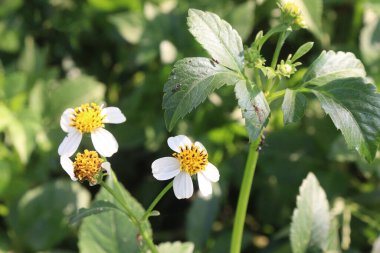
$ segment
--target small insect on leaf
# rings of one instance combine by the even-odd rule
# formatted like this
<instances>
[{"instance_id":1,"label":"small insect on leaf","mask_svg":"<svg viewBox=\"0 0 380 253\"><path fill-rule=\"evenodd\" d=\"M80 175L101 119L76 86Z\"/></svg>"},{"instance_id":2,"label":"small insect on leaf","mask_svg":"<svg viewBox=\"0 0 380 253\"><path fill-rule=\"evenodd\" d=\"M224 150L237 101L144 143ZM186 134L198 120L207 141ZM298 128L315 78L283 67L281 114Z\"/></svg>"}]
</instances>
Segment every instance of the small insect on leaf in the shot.
<instances>
[{"instance_id":1,"label":"small insect on leaf","mask_svg":"<svg viewBox=\"0 0 380 253\"><path fill-rule=\"evenodd\" d=\"M178 82L173 88L171 91L174 93L180 90L181 86L180 82L179 84Z\"/></svg>"}]
</instances>

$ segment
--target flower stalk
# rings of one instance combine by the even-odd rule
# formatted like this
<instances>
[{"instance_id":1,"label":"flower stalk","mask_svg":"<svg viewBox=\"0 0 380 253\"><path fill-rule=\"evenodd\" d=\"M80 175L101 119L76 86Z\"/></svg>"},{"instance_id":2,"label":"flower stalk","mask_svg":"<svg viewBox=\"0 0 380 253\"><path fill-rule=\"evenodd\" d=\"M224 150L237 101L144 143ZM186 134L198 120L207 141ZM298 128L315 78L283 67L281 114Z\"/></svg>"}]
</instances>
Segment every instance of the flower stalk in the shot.
<instances>
[{"instance_id":1,"label":"flower stalk","mask_svg":"<svg viewBox=\"0 0 380 253\"><path fill-rule=\"evenodd\" d=\"M257 162L259 154L258 150L261 140L260 136L254 141L250 144L248 156L244 172L243 179L240 190L237 207L234 220L232 236L230 249L230 253L240 253L244 227L245 220L252 184L254 177Z\"/></svg>"},{"instance_id":2,"label":"flower stalk","mask_svg":"<svg viewBox=\"0 0 380 253\"><path fill-rule=\"evenodd\" d=\"M156 197L150 205L149 207L145 213L142 219L142 221L144 221L148 218L155 207L165 194L171 189L173 185L173 181L171 181Z\"/></svg>"}]
</instances>

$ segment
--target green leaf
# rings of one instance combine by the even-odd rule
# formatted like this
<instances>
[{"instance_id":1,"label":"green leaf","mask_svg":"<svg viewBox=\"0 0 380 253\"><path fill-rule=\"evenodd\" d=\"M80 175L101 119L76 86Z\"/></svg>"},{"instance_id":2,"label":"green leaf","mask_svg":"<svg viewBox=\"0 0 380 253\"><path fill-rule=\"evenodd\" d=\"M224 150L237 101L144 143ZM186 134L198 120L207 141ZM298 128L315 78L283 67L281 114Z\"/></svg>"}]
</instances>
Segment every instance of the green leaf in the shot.
<instances>
[{"instance_id":1,"label":"green leaf","mask_svg":"<svg viewBox=\"0 0 380 253\"><path fill-rule=\"evenodd\" d=\"M97 201L92 202L90 207L88 208L83 208L79 209L78 213L77 213L71 217L70 218L70 223L76 223L85 218L92 215L110 211L113 210L123 212L117 206L110 202L101 200L97 200Z\"/></svg>"},{"instance_id":2,"label":"green leaf","mask_svg":"<svg viewBox=\"0 0 380 253\"><path fill-rule=\"evenodd\" d=\"M239 105L242 111L242 114L245 120L245 125L247 129L249 135L249 139L252 141L259 137L259 135L268 122L270 113L270 109L268 104L262 91L261 91L255 86L252 87L251 85L246 83L247 82L242 80L235 85L235 94Z\"/></svg>"},{"instance_id":3,"label":"green leaf","mask_svg":"<svg viewBox=\"0 0 380 253\"><path fill-rule=\"evenodd\" d=\"M9 15L16 10L21 6L22 6L23 2L22 0L2 0L1 3L0 13L0 17L3 17Z\"/></svg>"},{"instance_id":4,"label":"green leaf","mask_svg":"<svg viewBox=\"0 0 380 253\"><path fill-rule=\"evenodd\" d=\"M210 59L198 57L196 58L186 58L181 60L176 63L168 80L164 87L163 108L165 111L165 122L168 129L172 130L176 122L190 112L205 100L214 90L219 88L226 84L232 85L239 81L239 76L234 72L216 63Z\"/></svg>"},{"instance_id":5,"label":"green leaf","mask_svg":"<svg viewBox=\"0 0 380 253\"><path fill-rule=\"evenodd\" d=\"M373 246L371 253L380 253L380 236L379 236L374 243Z\"/></svg>"},{"instance_id":6,"label":"green leaf","mask_svg":"<svg viewBox=\"0 0 380 253\"><path fill-rule=\"evenodd\" d=\"M333 80L342 78L355 77L365 77L366 73L363 65L360 60L357 59L354 54L350 53L339 52L329 51L323 51L319 57L314 61L305 74L303 81L306 82L302 85L323 85Z\"/></svg>"},{"instance_id":7,"label":"green leaf","mask_svg":"<svg viewBox=\"0 0 380 253\"><path fill-rule=\"evenodd\" d=\"M219 210L219 198L214 196L210 199L206 200L198 198L193 202L187 214L186 221L186 234L188 239L193 242L197 248L202 248L209 237L212 228L212 224L213 224L215 220Z\"/></svg>"},{"instance_id":8,"label":"green leaf","mask_svg":"<svg viewBox=\"0 0 380 253\"><path fill-rule=\"evenodd\" d=\"M242 72L244 68L244 51L242 41L238 33L226 21L222 20L215 14L194 9L190 9L188 13L188 22L189 30L195 38L210 55L214 59L224 66L236 71Z\"/></svg>"},{"instance_id":9,"label":"green leaf","mask_svg":"<svg viewBox=\"0 0 380 253\"><path fill-rule=\"evenodd\" d=\"M22 242L33 252L50 248L60 243L69 233L67 216L72 215L77 208L83 207L88 205L90 200L90 193L79 184L66 180L58 180L56 181L47 183L27 191L18 202L10 211L9 221L13 230L17 236L18 241Z\"/></svg>"},{"instance_id":10,"label":"green leaf","mask_svg":"<svg viewBox=\"0 0 380 253\"><path fill-rule=\"evenodd\" d=\"M307 27L307 29L311 31L318 39L323 40L322 25L323 0L312 0L314 1L306 0L294 0L294 1L300 8L302 12L302 15L306 23Z\"/></svg>"},{"instance_id":11,"label":"green leaf","mask_svg":"<svg viewBox=\"0 0 380 253\"><path fill-rule=\"evenodd\" d=\"M141 247L135 237L139 234L138 230L126 214L111 209L109 212L105 212L85 218L82 222L79 232L79 248L81 253L105 253L111 252L115 253L134 252L146 252ZM119 192L123 197L126 203L138 219L141 219L145 211L141 205L130 194L123 186L116 181L111 181L110 179L106 182L115 192ZM96 200L107 201L122 209L117 201L116 201L103 187L96 196ZM149 221L144 221L142 225L149 234L152 233Z\"/></svg>"},{"instance_id":12,"label":"green leaf","mask_svg":"<svg viewBox=\"0 0 380 253\"><path fill-rule=\"evenodd\" d=\"M314 42L308 42L300 46L296 52L291 59L292 63L293 63L298 59L300 58L311 50L314 44Z\"/></svg>"},{"instance_id":13,"label":"green leaf","mask_svg":"<svg viewBox=\"0 0 380 253\"><path fill-rule=\"evenodd\" d=\"M303 94L293 90L287 89L286 89L284 98L282 106L282 110L284 115L284 124L287 124L300 121L301 118L303 117L307 102L306 98Z\"/></svg>"},{"instance_id":14,"label":"green leaf","mask_svg":"<svg viewBox=\"0 0 380 253\"><path fill-rule=\"evenodd\" d=\"M81 76L74 79L63 80L60 85L53 90L50 94L48 108L50 110L50 114L57 117L60 116L65 109L70 108L76 107L84 103L97 102L101 102L104 98L105 88L104 84L100 83L91 77L85 76Z\"/></svg>"},{"instance_id":15,"label":"green leaf","mask_svg":"<svg viewBox=\"0 0 380 253\"><path fill-rule=\"evenodd\" d=\"M306 250L326 250L327 245L330 222L329 205L324 191L319 184L317 179L313 173L309 173L302 183L299 194L297 197L297 206L293 213L291 226L290 229L290 238L292 249L294 253L303 253L308 251Z\"/></svg>"},{"instance_id":16,"label":"green leaf","mask_svg":"<svg viewBox=\"0 0 380 253\"><path fill-rule=\"evenodd\" d=\"M253 29L255 20L255 2L253 1L245 1L231 9L229 9L226 17L225 17L228 22L235 28L240 35L244 41L249 38L250 35Z\"/></svg>"},{"instance_id":17,"label":"green leaf","mask_svg":"<svg viewBox=\"0 0 380 253\"><path fill-rule=\"evenodd\" d=\"M137 13L134 13L128 12L126 13L119 13L110 15L109 18L110 22L115 25L119 32L122 37L128 42L132 44L136 44L139 43L141 38L144 31L144 25L145 25L143 16Z\"/></svg>"},{"instance_id":18,"label":"green leaf","mask_svg":"<svg viewBox=\"0 0 380 253\"><path fill-rule=\"evenodd\" d=\"M194 247L193 243L189 242L167 242L159 244L157 248L160 253L193 253Z\"/></svg>"},{"instance_id":19,"label":"green leaf","mask_svg":"<svg viewBox=\"0 0 380 253\"><path fill-rule=\"evenodd\" d=\"M327 252L341 253L339 252L341 252L339 236L339 223L337 218L335 217L334 216L331 220L329 234L328 232L328 237Z\"/></svg>"},{"instance_id":20,"label":"green leaf","mask_svg":"<svg viewBox=\"0 0 380 253\"><path fill-rule=\"evenodd\" d=\"M363 157L368 161L372 161L374 159L380 138L380 94L376 92L376 87L369 83L363 78L347 78L332 81L322 86L317 86L311 89L320 101L323 109L331 118L336 127L341 130L344 137L347 143L350 148L355 148L359 153Z\"/></svg>"}]
</instances>

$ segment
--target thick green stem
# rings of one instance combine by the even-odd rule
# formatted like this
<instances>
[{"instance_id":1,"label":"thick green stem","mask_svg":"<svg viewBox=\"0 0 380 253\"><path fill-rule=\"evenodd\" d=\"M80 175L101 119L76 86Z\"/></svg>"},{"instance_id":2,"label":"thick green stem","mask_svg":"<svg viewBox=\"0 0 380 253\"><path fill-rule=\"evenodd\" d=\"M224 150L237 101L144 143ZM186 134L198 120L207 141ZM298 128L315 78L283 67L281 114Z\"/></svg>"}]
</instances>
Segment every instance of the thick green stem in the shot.
<instances>
[{"instance_id":1,"label":"thick green stem","mask_svg":"<svg viewBox=\"0 0 380 253\"><path fill-rule=\"evenodd\" d=\"M235 215L231 242L230 253L240 253L244 227L245 220L248 203L255 171L259 153L258 152L258 148L260 144L261 138L261 134L258 139L250 144L249 152L246 164L238 200L237 209Z\"/></svg>"},{"instance_id":2,"label":"thick green stem","mask_svg":"<svg viewBox=\"0 0 380 253\"><path fill-rule=\"evenodd\" d=\"M172 180L157 196L153 201L145 213L142 219L143 221L148 218L154 208L161 199L167 192L168 190L172 188L173 184L174 181Z\"/></svg>"},{"instance_id":3,"label":"thick green stem","mask_svg":"<svg viewBox=\"0 0 380 253\"><path fill-rule=\"evenodd\" d=\"M141 223L131 210L126 204L124 200L121 196L121 195L115 193L115 191L104 182L102 181L101 180L100 184L103 188L107 190L123 208L130 219L134 225L136 225L148 247L151 251L153 253L159 253L157 249L146 230L143 227Z\"/></svg>"},{"instance_id":4,"label":"thick green stem","mask_svg":"<svg viewBox=\"0 0 380 253\"><path fill-rule=\"evenodd\" d=\"M287 31L283 31L285 32L282 32L278 41L277 42L276 48L272 59L271 66L274 70L277 64L279 55L283 45L285 41L289 34L289 32Z\"/></svg>"}]
</instances>

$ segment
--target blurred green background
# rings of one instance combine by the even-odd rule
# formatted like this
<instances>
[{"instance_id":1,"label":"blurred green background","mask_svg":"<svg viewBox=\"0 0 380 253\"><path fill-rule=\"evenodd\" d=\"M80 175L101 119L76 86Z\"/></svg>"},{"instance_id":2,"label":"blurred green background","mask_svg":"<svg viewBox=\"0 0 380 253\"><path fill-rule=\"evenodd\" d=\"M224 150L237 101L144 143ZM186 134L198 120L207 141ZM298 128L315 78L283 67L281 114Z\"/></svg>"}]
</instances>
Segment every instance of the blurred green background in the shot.
<instances>
[{"instance_id":1,"label":"blurred green background","mask_svg":"<svg viewBox=\"0 0 380 253\"><path fill-rule=\"evenodd\" d=\"M184 57L206 55L187 30L186 17L188 8L196 8L217 13L237 30L246 44L250 44L258 31L266 31L274 22L276 2L271 0L243 1L160 0L152 1L126 0L0 0L0 252L78 252L79 224L68 224L68 219L78 208L86 206L99 188L72 182L60 166L57 148L65 135L59 127L60 116L64 109L93 101L119 107L127 117L127 123L108 127L118 140L120 148L110 161L119 179L136 199L146 208L167 182L159 182L152 178L150 164L157 158L172 154L166 144L167 137L182 133L202 142L208 149L211 162L219 168L222 180L215 187L215 196L209 200L202 200L195 195L189 200L176 200L171 190L157 206L162 216L151 218L155 242L182 240L194 242L197 252L223 253L228 251L234 213L247 152L247 136L236 106L232 87L227 87L215 93L194 112L180 122L171 134L166 130L161 107L163 87L175 61ZM331 207L336 209L343 252L370 252L373 243L380 234L380 156L370 165L361 160L355 151L348 150L341 135L322 111L317 102L310 102L301 123L283 127L281 112L274 112L266 133L266 142L260 156L245 227L244 252L290 252L288 233L290 220L299 186L309 171L313 171L326 191ZM365 65L369 76L380 85L380 4L378 0L325 0L320 23L311 31L303 30L293 33L289 38L281 54L282 59L309 40L316 42L311 52L302 59L301 71L291 81L298 82L306 68L319 54L321 50L352 51ZM265 57L271 57L277 40L271 40L264 48ZM86 137L83 147L92 147L90 139ZM281 100L272 108L280 108Z\"/></svg>"}]
</instances>

